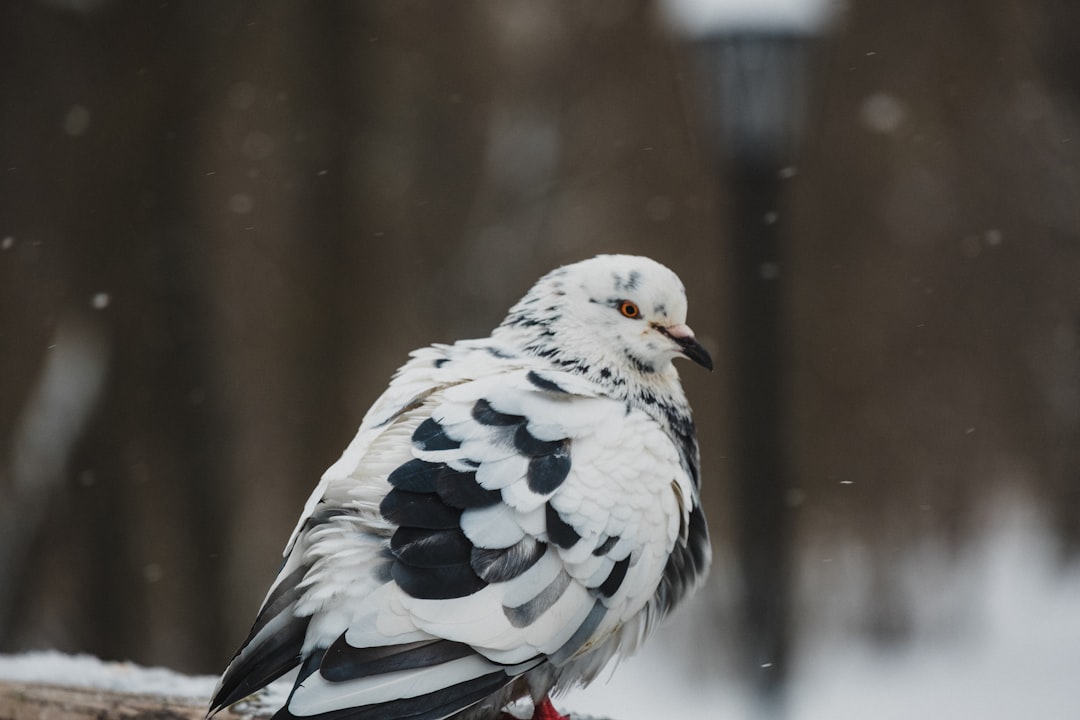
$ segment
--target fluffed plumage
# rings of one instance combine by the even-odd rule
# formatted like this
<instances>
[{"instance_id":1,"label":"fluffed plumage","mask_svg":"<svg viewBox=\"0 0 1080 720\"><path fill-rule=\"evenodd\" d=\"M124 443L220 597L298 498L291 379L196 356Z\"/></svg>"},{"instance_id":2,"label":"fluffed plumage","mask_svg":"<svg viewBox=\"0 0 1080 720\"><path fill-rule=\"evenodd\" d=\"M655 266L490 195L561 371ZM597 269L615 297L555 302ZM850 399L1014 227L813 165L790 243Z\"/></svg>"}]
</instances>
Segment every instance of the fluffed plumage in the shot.
<instances>
[{"instance_id":1,"label":"fluffed plumage","mask_svg":"<svg viewBox=\"0 0 1080 720\"><path fill-rule=\"evenodd\" d=\"M590 682L616 653L633 652L661 619L705 578L710 559L708 533L700 503L698 450L691 413L671 359L684 356L711 369L711 360L685 323L687 305L683 285L671 270L645 257L605 255L554 270L539 280L489 337L416 350L366 416L354 440L321 479L284 551L285 561L246 640L225 671L210 706L213 714L299 666L295 688L274 718L460 720L496 717L506 704L526 696L550 708L546 697L555 690Z\"/></svg>"}]
</instances>

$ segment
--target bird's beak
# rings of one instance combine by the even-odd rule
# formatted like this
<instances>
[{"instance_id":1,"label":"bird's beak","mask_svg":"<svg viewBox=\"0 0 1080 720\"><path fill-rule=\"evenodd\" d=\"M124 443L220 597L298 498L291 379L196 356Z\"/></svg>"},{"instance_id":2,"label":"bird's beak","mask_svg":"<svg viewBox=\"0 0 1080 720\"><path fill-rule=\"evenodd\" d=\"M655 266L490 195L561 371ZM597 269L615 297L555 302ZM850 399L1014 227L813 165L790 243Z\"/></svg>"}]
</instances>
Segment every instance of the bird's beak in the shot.
<instances>
[{"instance_id":1,"label":"bird's beak","mask_svg":"<svg viewBox=\"0 0 1080 720\"><path fill-rule=\"evenodd\" d=\"M674 341L679 347L683 355L689 359L711 371L713 370L713 362L710 356L703 346L696 339L694 333L690 327L684 324L677 324L665 326L657 326L659 331Z\"/></svg>"}]
</instances>

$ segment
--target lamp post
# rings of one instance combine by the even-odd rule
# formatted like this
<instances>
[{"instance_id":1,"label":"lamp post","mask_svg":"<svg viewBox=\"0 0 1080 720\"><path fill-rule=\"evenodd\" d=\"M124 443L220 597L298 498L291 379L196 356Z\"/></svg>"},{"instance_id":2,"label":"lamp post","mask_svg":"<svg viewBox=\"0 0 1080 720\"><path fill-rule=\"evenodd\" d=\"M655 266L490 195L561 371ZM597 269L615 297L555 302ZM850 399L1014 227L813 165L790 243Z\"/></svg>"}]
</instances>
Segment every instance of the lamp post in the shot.
<instances>
[{"instance_id":1,"label":"lamp post","mask_svg":"<svg viewBox=\"0 0 1080 720\"><path fill-rule=\"evenodd\" d=\"M745 673L768 716L780 715L790 659L791 537L789 426L787 296L791 281L787 272L788 246L792 231L781 211L786 182L791 178L814 95L817 51L833 17L836 3L830 0L665 0L663 7L670 24L688 48L695 72L696 103L712 142L714 166L721 186L730 189L728 239L733 320L729 341L733 432L735 545L742 586L740 614Z\"/></svg>"}]
</instances>

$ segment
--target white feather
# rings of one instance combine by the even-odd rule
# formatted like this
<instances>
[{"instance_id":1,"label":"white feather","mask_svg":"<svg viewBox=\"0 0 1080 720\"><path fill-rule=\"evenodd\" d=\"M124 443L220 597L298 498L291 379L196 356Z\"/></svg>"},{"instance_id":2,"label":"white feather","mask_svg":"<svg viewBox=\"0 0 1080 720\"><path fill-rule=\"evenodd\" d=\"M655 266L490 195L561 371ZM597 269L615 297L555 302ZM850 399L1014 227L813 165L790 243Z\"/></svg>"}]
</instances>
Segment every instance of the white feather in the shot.
<instances>
[{"instance_id":1,"label":"white feather","mask_svg":"<svg viewBox=\"0 0 1080 720\"><path fill-rule=\"evenodd\" d=\"M354 706L380 703L402 698L409 698L427 694L451 685L480 677L498 669L480 656L472 655L447 662L434 667L396 671L359 679L332 683L325 680L317 673L307 678L293 696L288 706L294 715L307 716L349 708Z\"/></svg>"},{"instance_id":2,"label":"white feather","mask_svg":"<svg viewBox=\"0 0 1080 720\"><path fill-rule=\"evenodd\" d=\"M513 511L509 506L500 503L486 508L469 510L463 513L461 519L461 528L466 537L478 548L489 549L506 548L519 542L525 537L525 533Z\"/></svg>"},{"instance_id":3,"label":"white feather","mask_svg":"<svg viewBox=\"0 0 1080 720\"><path fill-rule=\"evenodd\" d=\"M356 649L442 639L467 645L475 653L430 667L374 672L362 678L330 683L316 670L298 686L287 709L298 717L347 710L439 691L502 669L510 680L524 673L525 682L513 684L480 714L526 691L538 700L557 686L590 681L616 652L634 650L667 608L658 606L658 587L672 552L689 553L686 543L708 541L702 529L692 538L686 529L698 501L696 445L681 434L690 426L689 410L671 360L685 350L685 295L677 276L653 261L625 256L600 256L543 277L491 337L415 350L365 417L355 437L314 490L285 549L286 561L272 591L291 592L288 608L268 608L263 627L225 674L238 674L296 618L306 622L306 637L296 656L319 654L341 637ZM499 562L500 581L484 583L459 572L425 576L424 563L391 569L390 541L399 528L380 512L391 487L386 479L397 468L412 460L446 465L486 491L499 491L496 501L474 488L481 506L465 509L456 521L472 552ZM550 441L570 454L566 466L548 464L530 483L530 464ZM498 554L524 541L522 549L548 542L543 555L525 570L523 553ZM406 546L422 555L446 540L417 526L426 543ZM623 300L634 301L645 319L625 318L618 308ZM676 589L699 583L705 568L694 566ZM435 516L440 524L458 517L458 509L446 505ZM432 423L450 440L428 440ZM708 561L708 545L694 548L695 557ZM682 344L661 330L678 327Z\"/></svg>"},{"instance_id":4,"label":"white feather","mask_svg":"<svg viewBox=\"0 0 1080 720\"><path fill-rule=\"evenodd\" d=\"M533 599L553 581L563 569L563 564L557 552L549 549L540 560L525 572L513 579L503 584L501 603L505 607L514 608L519 607Z\"/></svg>"}]
</instances>

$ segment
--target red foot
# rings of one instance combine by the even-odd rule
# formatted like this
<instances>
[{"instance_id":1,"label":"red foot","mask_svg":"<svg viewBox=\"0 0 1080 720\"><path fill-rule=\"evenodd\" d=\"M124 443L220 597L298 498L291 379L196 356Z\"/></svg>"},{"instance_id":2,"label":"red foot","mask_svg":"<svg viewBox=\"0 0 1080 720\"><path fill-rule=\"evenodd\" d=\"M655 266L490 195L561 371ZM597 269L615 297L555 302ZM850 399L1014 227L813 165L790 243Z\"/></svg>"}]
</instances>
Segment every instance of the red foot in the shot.
<instances>
[{"instance_id":1,"label":"red foot","mask_svg":"<svg viewBox=\"0 0 1080 720\"><path fill-rule=\"evenodd\" d=\"M532 720L569 720L568 716L561 715L554 707L548 697L544 697L542 701L535 707Z\"/></svg>"},{"instance_id":2,"label":"red foot","mask_svg":"<svg viewBox=\"0 0 1080 720\"><path fill-rule=\"evenodd\" d=\"M545 697L540 703L536 704L531 720L570 720L569 716L563 716L553 706L549 698ZM499 715L499 720L519 720L514 715L504 712Z\"/></svg>"}]
</instances>

